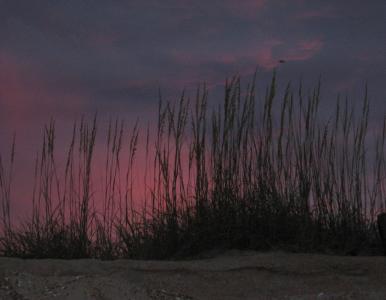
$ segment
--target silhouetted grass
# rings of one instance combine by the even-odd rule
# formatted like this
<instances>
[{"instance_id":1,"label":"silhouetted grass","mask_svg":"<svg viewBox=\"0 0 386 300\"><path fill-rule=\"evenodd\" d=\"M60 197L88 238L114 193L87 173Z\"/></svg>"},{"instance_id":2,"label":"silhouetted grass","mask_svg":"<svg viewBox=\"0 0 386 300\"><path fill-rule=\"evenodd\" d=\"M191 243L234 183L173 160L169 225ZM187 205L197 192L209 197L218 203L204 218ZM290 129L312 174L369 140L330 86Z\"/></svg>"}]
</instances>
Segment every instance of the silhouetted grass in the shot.
<instances>
[{"instance_id":1,"label":"silhouetted grass","mask_svg":"<svg viewBox=\"0 0 386 300\"><path fill-rule=\"evenodd\" d=\"M223 105L213 110L207 109L208 93L206 87L198 88L195 100L191 101L183 95L178 103L159 101L157 130L152 141L149 127L144 135L146 160L144 180L146 191L142 199L133 199L134 164L140 132L138 123L128 134L122 121L110 122L107 135L106 159L104 163L103 201L100 207L93 201L92 166L101 162L92 161L97 131L97 119L90 124L83 120L74 126L63 175L59 176L55 160L55 127L53 121L45 128L41 154L36 158L35 177L31 218L22 224L14 225L11 219L11 187L14 147L13 143L9 168L5 168L0 159L1 225L0 250L2 256L69 258L94 257L109 259L120 257L135 258L177 258L188 257L210 249L240 249L310 251L344 254L381 253L381 244L374 224L376 213L384 209L386 168L385 153L386 119L380 125L374 153L370 153L368 136L369 104L366 87L361 114L357 117L347 101L337 100L335 114L326 122L319 121L320 81L311 94L304 96L301 84L295 93L289 83L285 89L283 99L277 99L276 75L274 74L262 105L258 107L255 97L255 79L243 92L238 76L226 82ZM276 102L279 109L272 108Z\"/></svg>"}]
</instances>

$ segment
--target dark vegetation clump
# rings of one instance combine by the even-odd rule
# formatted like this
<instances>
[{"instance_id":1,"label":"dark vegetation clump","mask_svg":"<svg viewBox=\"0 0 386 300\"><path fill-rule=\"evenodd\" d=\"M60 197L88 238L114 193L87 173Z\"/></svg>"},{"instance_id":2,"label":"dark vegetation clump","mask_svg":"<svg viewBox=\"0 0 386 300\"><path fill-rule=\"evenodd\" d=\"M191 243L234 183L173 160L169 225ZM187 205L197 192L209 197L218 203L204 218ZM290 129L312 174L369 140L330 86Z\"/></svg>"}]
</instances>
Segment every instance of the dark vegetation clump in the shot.
<instances>
[{"instance_id":1,"label":"dark vegetation clump","mask_svg":"<svg viewBox=\"0 0 386 300\"><path fill-rule=\"evenodd\" d=\"M54 153L55 141L55 128L53 120L45 129L41 154L36 159L31 218L16 225L11 216L11 182L15 142L12 147L10 163L6 169L0 159L0 255L30 258L76 258L93 257L105 259L123 258L160 259L190 257L211 249L247 249L264 250L281 249L289 251L316 252L357 255L382 253L382 245L376 225L377 212L383 210L386 201L385 188L386 169L385 152L386 119L380 124L377 138L370 140L376 144L370 148L367 136L369 115L369 104L366 90L360 116L356 117L348 101L337 100L335 113L326 123L317 118L320 99L320 84L305 97L301 85L296 91L288 84L281 99L277 98L275 73L261 106L257 108L254 80L243 92L238 76L226 83L224 100L221 106L211 109L207 108L208 92L206 88L199 88L195 100L191 102L183 95L178 103L164 103L160 98L157 131L151 136L149 128L144 134L146 159L145 172L146 192L144 198L136 199L133 190L134 166L140 134L138 123L128 132L121 121L110 122L107 138L107 147L102 200L99 205L94 202L93 167L101 162L93 160L97 128L96 118L90 123L83 120L74 126L63 173L60 177Z\"/></svg>"}]
</instances>

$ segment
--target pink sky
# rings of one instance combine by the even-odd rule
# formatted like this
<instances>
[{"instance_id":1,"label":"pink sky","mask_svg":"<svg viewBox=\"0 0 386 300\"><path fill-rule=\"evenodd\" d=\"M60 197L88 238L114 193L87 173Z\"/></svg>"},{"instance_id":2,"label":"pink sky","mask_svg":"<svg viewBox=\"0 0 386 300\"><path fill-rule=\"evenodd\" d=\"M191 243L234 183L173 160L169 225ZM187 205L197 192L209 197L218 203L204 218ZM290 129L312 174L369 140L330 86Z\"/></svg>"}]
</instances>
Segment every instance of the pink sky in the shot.
<instances>
[{"instance_id":1,"label":"pink sky","mask_svg":"<svg viewBox=\"0 0 386 300\"><path fill-rule=\"evenodd\" d=\"M0 15L0 153L7 153L14 132L17 139L17 159L14 198L24 199L31 189L34 157L40 146L42 129L52 116L57 121L59 150L69 143L72 123L84 114L90 119L97 110L102 132L109 117L122 117L132 125L138 117L145 128L148 122L155 123L159 89L167 100L177 99L183 89L193 98L198 84L206 82L210 90L210 100L212 104L219 102L222 96L225 79L239 73L247 82L257 67L259 82L268 82L273 70L277 69L279 82L284 85L291 80L295 85L301 77L307 89L313 86L321 74L324 99L321 104L321 113L328 114L335 101L337 92L347 93L355 104L362 100L364 82L369 81L369 94L375 108L373 121L378 120L385 109L386 91L384 87L386 75L385 38L384 0L375 0L369 3L357 0L331 2L291 0L200 1L96 1L90 6L83 1L73 0L60 2L4 0ZM98 146L97 153L103 153L103 146ZM263 87L258 93L264 94Z\"/></svg>"}]
</instances>

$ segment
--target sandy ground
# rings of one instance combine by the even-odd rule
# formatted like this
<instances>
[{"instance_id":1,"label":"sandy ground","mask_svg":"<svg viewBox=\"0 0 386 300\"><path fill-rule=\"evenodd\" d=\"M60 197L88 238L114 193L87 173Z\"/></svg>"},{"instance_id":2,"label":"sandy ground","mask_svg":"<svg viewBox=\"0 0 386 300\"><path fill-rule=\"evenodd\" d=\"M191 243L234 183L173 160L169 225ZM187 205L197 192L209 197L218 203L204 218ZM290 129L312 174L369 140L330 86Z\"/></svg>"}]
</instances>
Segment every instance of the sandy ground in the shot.
<instances>
[{"instance_id":1,"label":"sandy ground","mask_svg":"<svg viewBox=\"0 0 386 300\"><path fill-rule=\"evenodd\" d=\"M95 299L99 300L110 299L269 299L386 299L386 257L345 257L304 254L291 254L279 252L262 253L233 251L212 258L187 261L146 261L124 260L109 261L89 260L29 260L0 258L0 299Z\"/></svg>"}]
</instances>

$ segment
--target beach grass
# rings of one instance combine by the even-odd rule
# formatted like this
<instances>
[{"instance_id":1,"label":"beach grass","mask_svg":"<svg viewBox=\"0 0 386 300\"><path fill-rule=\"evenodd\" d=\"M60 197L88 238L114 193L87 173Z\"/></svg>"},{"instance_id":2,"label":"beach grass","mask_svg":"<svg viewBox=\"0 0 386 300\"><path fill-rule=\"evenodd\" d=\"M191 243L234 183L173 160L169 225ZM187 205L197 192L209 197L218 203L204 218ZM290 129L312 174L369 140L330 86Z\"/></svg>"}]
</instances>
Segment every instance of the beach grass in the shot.
<instances>
[{"instance_id":1,"label":"beach grass","mask_svg":"<svg viewBox=\"0 0 386 300\"><path fill-rule=\"evenodd\" d=\"M386 167L385 152L386 118L379 124L376 138L369 138L368 131L370 102L365 88L361 112L355 113L348 100L336 99L335 113L325 121L320 118L321 82L310 92L305 95L302 85L295 87L288 83L279 99L275 72L261 105L256 100L255 79L243 90L239 76L233 77L225 83L224 98L220 106L209 108L209 93L205 86L199 87L193 100L183 94L177 102L166 102L159 98L158 121L155 130L141 130L138 122L129 130L118 120L109 122L106 138L106 159L102 163L94 159L95 141L99 132L97 116L91 121L82 120L74 124L71 141L66 151L65 167L59 173L55 145L56 132L54 120L45 127L41 152L36 158L31 217L16 225L12 218L12 178L18 175L13 172L15 142L12 145L10 158L6 168L0 156L0 255L27 258L62 258L67 259L92 257L105 259L126 258L153 259L188 258L213 249L283 250L301 252L316 252L349 255L382 253L382 246L375 224L376 214L384 209L386 202ZM145 153L143 196L139 198L133 191L135 162L138 151ZM95 165L103 165L104 179L100 204L94 202L93 173ZM146 142L138 150L140 137Z\"/></svg>"}]
</instances>

